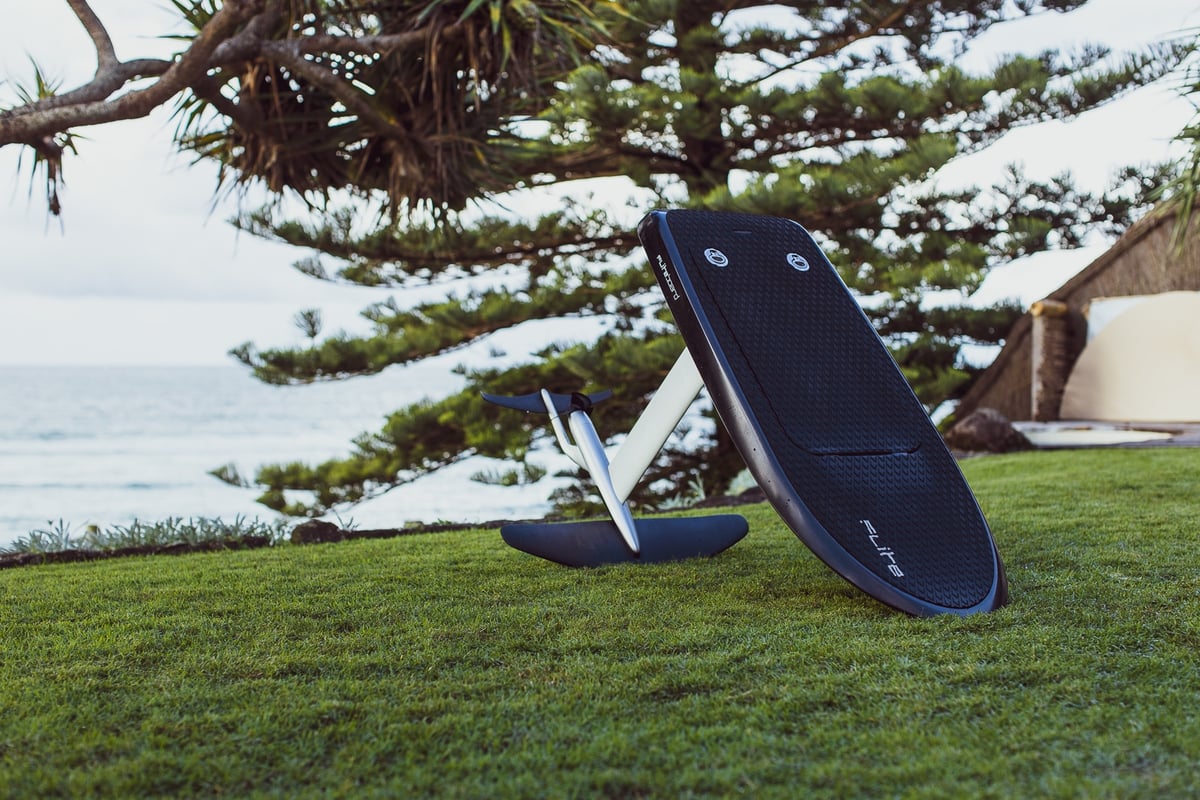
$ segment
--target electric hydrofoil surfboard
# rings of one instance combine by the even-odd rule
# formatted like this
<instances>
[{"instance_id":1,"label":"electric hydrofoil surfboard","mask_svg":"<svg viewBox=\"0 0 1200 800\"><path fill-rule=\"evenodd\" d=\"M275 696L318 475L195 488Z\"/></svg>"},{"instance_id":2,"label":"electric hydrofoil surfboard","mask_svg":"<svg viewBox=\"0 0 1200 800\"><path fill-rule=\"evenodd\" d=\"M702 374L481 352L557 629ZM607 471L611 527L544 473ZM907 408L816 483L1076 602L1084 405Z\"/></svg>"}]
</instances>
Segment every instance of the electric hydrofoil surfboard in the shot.
<instances>
[{"instance_id":1,"label":"electric hydrofoil surfboard","mask_svg":"<svg viewBox=\"0 0 1200 800\"><path fill-rule=\"evenodd\" d=\"M627 562L655 562L716 555L741 540L749 527L741 515L634 519L626 500L702 388L707 388L717 413L771 504L799 538L836 572L879 601L914 615L991 611L1007 602L1007 579L986 522L956 463L868 319L810 235L794 221L762 216L693 211L652 212L639 225L639 236L687 346L621 445L610 452L593 426L589 411L612 392L557 394L545 390L517 397L484 396L490 401L517 410L547 414L561 450L592 477L611 519L560 523L533 522L504 525L500 533L511 547L562 564L585 567Z\"/></svg>"}]
</instances>

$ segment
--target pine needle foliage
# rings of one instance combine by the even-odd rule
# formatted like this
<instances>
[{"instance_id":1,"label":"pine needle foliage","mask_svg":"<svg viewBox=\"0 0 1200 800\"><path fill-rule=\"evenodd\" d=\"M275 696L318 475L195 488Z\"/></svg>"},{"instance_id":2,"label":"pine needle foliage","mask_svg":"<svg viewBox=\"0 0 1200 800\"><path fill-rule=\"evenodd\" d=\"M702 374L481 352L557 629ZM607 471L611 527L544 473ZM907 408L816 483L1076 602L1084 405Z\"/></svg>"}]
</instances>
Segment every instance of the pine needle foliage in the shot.
<instances>
[{"instance_id":1,"label":"pine needle foliage","mask_svg":"<svg viewBox=\"0 0 1200 800\"><path fill-rule=\"evenodd\" d=\"M397 411L379 434L363 435L353 455L321 464L266 466L255 476L265 505L292 513L315 514L427 474L471 453L521 460L538 436L526 420L484 409L476 394L615 388L621 401L598 420L609 433L625 429L679 348L631 231L640 214L659 206L688 207L770 214L796 219L815 234L849 286L859 294L921 400L932 408L963 393L976 372L960 355L964 344L999 344L1020 310L1011 304L990 310L924 302L932 291L965 299L992 266L1044 249L1078 246L1088 235L1116 235L1141 212L1165 173L1144 165L1119 176L1110 191L1096 195L1076 188L1068 175L1034 181L1015 166L986 186L946 190L930 178L956 158L982 150L1015 127L1076 116L1176 68L1187 48L1171 44L1119 56L1098 48L1000 57L990 69L971 73L959 59L986 30L1020 16L1076 10L1086 0L870 0L843 8L809 0L778 4L646 0L594 11L608 38L570 69L487 122L487 149L479 151L486 181L469 172L478 206L385 204L381 224L372 225L362 206L335 208L316 220L288 220L275 207L241 215L236 224L254 234L313 250L297 267L320 280L400 289L427 281L446 281L446 300L408 308L394 302L367 309L374 330L363 336L334 335L303 348L260 350L245 344L234 353L266 382L300 383L366 374L452 350L526 321L564 316L609 315L616 323L596 346L547 353L542 361L506 372L468 371L465 392ZM720 428L697 452L668 454L654 470L719 489L741 466ZM625 193L626 207L596 210L585 196L599 184ZM565 199L543 214L527 203L551 190ZM458 282L487 275L506 287L465 291Z\"/></svg>"},{"instance_id":2,"label":"pine needle foliage","mask_svg":"<svg viewBox=\"0 0 1200 800\"><path fill-rule=\"evenodd\" d=\"M1174 207L1177 211L1172 233L1172 243L1178 252L1182 249L1197 206L1197 195L1200 191L1200 62L1197 58L1197 47L1200 42L1200 29L1192 29L1184 33L1181 39L1189 49L1190 57L1178 83L1177 90L1190 101L1196 112L1176 137L1177 141L1186 146L1187 150L1178 163L1175 171L1159 189L1156 196L1164 199L1167 205Z\"/></svg>"}]
</instances>

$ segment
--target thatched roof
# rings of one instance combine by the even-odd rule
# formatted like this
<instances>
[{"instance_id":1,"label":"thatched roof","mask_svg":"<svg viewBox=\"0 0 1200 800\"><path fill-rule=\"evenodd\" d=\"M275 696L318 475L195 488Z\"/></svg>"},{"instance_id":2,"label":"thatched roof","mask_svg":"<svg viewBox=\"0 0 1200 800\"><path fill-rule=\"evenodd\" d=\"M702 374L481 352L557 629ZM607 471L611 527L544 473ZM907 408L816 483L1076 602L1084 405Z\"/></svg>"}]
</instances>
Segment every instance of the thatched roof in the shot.
<instances>
[{"instance_id":1,"label":"thatched roof","mask_svg":"<svg viewBox=\"0 0 1200 800\"><path fill-rule=\"evenodd\" d=\"M1171 236L1175 215L1172 211L1156 210L1133 226L1111 248L1046 298L1067 304L1080 334L1077 338L1081 346L1086 325L1082 312L1089 301L1101 297L1153 294L1179 290L1200 290L1200 238L1197 234L1198 223L1193 222L1181 249L1172 245ZM960 402L957 414L961 417L980 407L994 407L1010 419L1021 420L1031 419L1032 316L1027 312L1014 324L998 357L980 377Z\"/></svg>"}]
</instances>

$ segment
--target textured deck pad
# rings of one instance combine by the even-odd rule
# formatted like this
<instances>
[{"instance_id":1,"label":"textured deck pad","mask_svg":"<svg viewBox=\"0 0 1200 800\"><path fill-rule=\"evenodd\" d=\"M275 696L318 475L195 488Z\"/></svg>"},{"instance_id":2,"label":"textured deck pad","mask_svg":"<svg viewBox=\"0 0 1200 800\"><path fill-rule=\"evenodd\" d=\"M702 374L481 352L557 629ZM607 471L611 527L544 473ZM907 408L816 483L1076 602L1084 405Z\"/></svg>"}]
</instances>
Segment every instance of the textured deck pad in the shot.
<instances>
[{"instance_id":1,"label":"textured deck pad","mask_svg":"<svg viewBox=\"0 0 1200 800\"><path fill-rule=\"evenodd\" d=\"M1004 573L987 525L961 472L865 315L808 233L796 223L773 217L686 211L652 212L638 230L664 293L721 418L766 495L797 536L838 573L879 600L911 614L970 613L994 609L1007 600Z\"/></svg>"}]
</instances>

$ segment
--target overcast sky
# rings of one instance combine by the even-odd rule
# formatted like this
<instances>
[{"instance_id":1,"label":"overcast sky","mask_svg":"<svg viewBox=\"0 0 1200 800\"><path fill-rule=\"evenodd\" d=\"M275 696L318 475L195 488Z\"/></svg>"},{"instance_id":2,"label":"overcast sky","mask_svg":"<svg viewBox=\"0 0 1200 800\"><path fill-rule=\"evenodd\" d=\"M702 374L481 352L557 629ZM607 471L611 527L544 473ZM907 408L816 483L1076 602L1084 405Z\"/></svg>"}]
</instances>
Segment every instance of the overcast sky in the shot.
<instances>
[{"instance_id":1,"label":"overcast sky","mask_svg":"<svg viewBox=\"0 0 1200 800\"><path fill-rule=\"evenodd\" d=\"M225 222L235 211L232 199L213 206L215 169L207 164L193 167L170 149L172 125L162 110L150 118L83 130L79 156L67 161L63 222L48 218L40 188L29 194L28 163L17 172L18 150L10 145L0 151L0 240L0 364L228 364L227 349L243 341L288 345L301 341L290 320L299 307L321 306L330 327L365 329L356 312L388 292L327 285L302 276L289 266L305 253L238 234ZM1157 84L1069 123L1050 123L1013 132L994 148L949 167L947 180L997 181L1006 163L1023 161L1032 175L1045 177L1069 168L1086 187L1102 188L1117 164L1155 161L1167 156L1169 141L1189 118L1192 108L1169 87ZM965 65L987 66L999 52L1067 48L1094 41L1120 49L1135 48L1200 25L1200 0L1093 0L1080 11L1009 24L993 32ZM87 80L95 64L90 43L63 0L0 0L6 25L0 28L0 77L28 80L30 57L68 88ZM173 17L166 0L94 0L92 5L114 36L118 56L124 59L168 53L172 44L156 40ZM1040 296L1096 254L1094 247L1085 253L1046 257L1010 274L1021 279L990 291Z\"/></svg>"}]
</instances>

